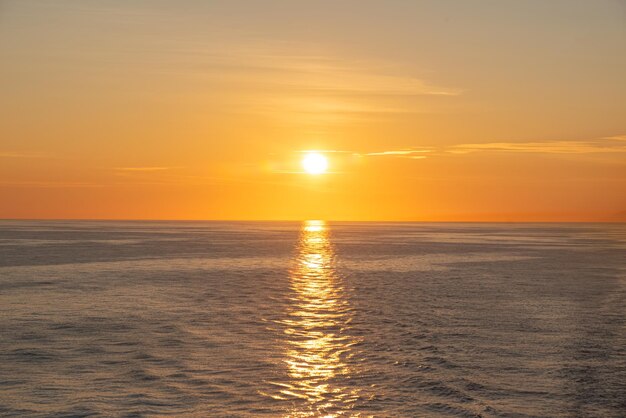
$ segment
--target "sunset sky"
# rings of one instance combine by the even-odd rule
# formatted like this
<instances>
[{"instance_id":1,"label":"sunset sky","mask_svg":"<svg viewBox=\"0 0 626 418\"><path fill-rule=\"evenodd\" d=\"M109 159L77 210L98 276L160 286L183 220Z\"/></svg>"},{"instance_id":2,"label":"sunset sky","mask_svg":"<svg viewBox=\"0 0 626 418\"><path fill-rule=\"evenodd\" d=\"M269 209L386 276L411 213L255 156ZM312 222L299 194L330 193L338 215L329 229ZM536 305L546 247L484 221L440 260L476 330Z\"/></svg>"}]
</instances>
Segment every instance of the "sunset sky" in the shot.
<instances>
[{"instance_id":1,"label":"sunset sky","mask_svg":"<svg viewBox=\"0 0 626 418\"><path fill-rule=\"evenodd\" d=\"M626 1L444 1L121 1L0 1L0 218L357 220L492 221L626 221ZM300 162L311 149L328 158L327 172L317 175L306 173Z\"/></svg>"}]
</instances>

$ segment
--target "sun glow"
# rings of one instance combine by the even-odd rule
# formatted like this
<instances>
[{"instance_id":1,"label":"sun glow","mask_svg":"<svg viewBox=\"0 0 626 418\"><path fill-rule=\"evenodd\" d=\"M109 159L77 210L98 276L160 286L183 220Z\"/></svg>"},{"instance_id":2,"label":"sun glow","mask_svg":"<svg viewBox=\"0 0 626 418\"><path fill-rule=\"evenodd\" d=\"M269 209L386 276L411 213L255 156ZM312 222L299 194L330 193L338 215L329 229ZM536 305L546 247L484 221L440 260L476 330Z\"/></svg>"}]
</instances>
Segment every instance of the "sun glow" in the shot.
<instances>
[{"instance_id":1,"label":"sun glow","mask_svg":"<svg viewBox=\"0 0 626 418\"><path fill-rule=\"evenodd\" d=\"M305 171L309 174L316 175L320 174L325 173L328 167L328 163L327 158L323 155L315 152L311 152L306 154L302 161L302 165Z\"/></svg>"}]
</instances>

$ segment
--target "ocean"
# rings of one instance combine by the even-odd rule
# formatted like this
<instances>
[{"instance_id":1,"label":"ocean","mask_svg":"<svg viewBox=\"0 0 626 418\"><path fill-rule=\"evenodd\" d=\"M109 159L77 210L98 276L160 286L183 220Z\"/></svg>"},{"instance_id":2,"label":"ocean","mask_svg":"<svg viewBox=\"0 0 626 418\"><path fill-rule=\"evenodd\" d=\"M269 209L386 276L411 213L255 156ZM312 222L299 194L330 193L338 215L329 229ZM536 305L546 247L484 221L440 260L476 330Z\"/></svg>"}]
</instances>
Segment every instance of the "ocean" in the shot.
<instances>
[{"instance_id":1,"label":"ocean","mask_svg":"<svg viewBox=\"0 0 626 418\"><path fill-rule=\"evenodd\" d=\"M269 222L0 221L0 416L83 416L338 417L342 416L411 417L433 416L534 417L626 417L626 224L552 224Z\"/></svg>"}]
</instances>

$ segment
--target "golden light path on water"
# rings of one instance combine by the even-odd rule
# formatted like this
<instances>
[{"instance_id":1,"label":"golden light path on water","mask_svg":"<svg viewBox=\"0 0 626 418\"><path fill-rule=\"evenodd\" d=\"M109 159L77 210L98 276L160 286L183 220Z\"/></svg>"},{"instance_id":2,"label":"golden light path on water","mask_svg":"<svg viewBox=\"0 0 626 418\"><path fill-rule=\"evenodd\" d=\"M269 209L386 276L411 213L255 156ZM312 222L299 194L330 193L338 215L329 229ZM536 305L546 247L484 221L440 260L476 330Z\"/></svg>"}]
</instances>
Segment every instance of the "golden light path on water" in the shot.
<instances>
[{"instance_id":1,"label":"golden light path on water","mask_svg":"<svg viewBox=\"0 0 626 418\"><path fill-rule=\"evenodd\" d=\"M276 399L295 400L293 410L289 412L289 416L321 416L332 417L341 415L349 411L359 395L357 389L347 387L339 382L350 378L354 373L348 362L353 355L351 348L358 340L345 334L349 325L351 309L340 280L335 271L335 258L326 223L319 221L306 221L303 226L300 234L295 265L290 274L290 287L293 292L286 319L281 321L286 338L284 360L290 380L284 383L272 382L279 387L278 394L271 396Z\"/></svg>"}]
</instances>

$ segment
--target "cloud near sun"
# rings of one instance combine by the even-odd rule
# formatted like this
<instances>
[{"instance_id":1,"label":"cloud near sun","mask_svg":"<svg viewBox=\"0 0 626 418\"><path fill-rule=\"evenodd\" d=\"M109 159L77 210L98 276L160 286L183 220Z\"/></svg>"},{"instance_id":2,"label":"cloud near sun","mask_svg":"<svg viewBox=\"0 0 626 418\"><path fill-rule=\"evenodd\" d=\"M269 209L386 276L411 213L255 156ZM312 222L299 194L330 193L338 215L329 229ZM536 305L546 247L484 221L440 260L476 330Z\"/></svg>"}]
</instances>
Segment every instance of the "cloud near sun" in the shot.
<instances>
[{"instance_id":1,"label":"cloud near sun","mask_svg":"<svg viewBox=\"0 0 626 418\"><path fill-rule=\"evenodd\" d=\"M497 142L453 145L446 147L419 147L403 149L368 152L362 152L343 150L303 150L297 152L306 153L315 152L324 153L334 153L349 154L362 157L387 157L417 159L424 159L430 156L460 155L478 152L502 152L525 153L568 154L613 153L626 153L626 134L608 137L578 141L554 141L512 142Z\"/></svg>"}]
</instances>

